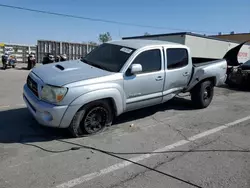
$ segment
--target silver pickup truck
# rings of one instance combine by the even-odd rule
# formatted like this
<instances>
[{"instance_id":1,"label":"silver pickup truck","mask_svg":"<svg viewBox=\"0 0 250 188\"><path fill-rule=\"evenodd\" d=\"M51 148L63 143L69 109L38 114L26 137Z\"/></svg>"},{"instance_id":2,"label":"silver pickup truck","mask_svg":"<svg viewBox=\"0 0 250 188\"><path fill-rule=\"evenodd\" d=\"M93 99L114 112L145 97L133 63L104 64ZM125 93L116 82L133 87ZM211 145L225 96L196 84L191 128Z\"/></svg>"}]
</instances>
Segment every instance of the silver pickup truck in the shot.
<instances>
[{"instance_id":1,"label":"silver pickup truck","mask_svg":"<svg viewBox=\"0 0 250 188\"><path fill-rule=\"evenodd\" d=\"M49 64L45 65L41 65L32 69L27 78L27 82L24 86L23 91L23 97L29 110L41 125L62 128L68 128L74 137L97 133L103 130L107 125L111 125L114 118L122 113L158 104L163 103L171 99L180 93L191 92L191 99L197 108L205 108L210 104L213 97L213 91L214 87L224 83L226 78L227 61L223 59L204 63L193 64L190 49L184 45L162 41L150 40L121 40L119 41L112 41L99 46L80 60L75 60Z\"/></svg>"}]
</instances>

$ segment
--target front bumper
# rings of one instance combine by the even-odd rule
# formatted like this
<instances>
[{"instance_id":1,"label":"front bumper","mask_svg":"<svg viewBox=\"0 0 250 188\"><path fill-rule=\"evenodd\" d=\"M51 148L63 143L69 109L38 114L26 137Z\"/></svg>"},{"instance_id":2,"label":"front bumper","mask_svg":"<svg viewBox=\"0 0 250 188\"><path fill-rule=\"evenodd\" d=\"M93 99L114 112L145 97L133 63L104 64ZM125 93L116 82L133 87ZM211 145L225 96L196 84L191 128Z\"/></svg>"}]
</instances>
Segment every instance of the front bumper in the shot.
<instances>
[{"instance_id":1,"label":"front bumper","mask_svg":"<svg viewBox=\"0 0 250 188\"><path fill-rule=\"evenodd\" d=\"M27 84L25 84L23 90L23 99L25 102L27 106L27 107L33 116L38 122L40 124L45 126L54 127L60 127L60 124L68 107L69 106L58 106L44 102L38 99L31 91L28 87Z\"/></svg>"}]
</instances>

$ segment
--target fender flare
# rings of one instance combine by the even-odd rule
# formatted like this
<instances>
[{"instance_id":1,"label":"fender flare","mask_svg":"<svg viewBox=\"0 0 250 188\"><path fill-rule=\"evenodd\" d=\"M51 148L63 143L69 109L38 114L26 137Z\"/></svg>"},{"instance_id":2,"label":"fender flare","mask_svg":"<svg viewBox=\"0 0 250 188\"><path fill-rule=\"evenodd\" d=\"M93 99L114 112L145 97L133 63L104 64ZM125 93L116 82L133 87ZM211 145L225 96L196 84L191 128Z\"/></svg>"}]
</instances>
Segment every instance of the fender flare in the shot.
<instances>
[{"instance_id":1,"label":"fender flare","mask_svg":"<svg viewBox=\"0 0 250 188\"><path fill-rule=\"evenodd\" d=\"M216 76L213 76L209 77L202 77L198 79L200 80L195 80L195 82L185 91L192 91L196 86L202 82L206 81L204 80L209 80L213 82L214 86L216 85L217 81Z\"/></svg>"},{"instance_id":2,"label":"fender flare","mask_svg":"<svg viewBox=\"0 0 250 188\"><path fill-rule=\"evenodd\" d=\"M75 99L71 102L70 106L79 105L83 106L88 103L98 100L102 99L111 98L113 101L116 112L116 115L120 115L124 110L124 106L122 94L120 93L118 89L114 88L107 88L103 89L100 89L92 91L86 93L81 95Z\"/></svg>"}]
</instances>

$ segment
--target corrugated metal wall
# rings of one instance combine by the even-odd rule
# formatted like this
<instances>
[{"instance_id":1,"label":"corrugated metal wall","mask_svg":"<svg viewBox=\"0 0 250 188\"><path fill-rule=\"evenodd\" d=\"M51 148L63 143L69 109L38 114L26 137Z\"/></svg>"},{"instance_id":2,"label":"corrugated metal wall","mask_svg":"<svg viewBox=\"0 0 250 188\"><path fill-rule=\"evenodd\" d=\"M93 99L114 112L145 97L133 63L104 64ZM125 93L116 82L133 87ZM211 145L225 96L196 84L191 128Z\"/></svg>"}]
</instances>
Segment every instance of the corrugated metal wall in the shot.
<instances>
[{"instance_id":1,"label":"corrugated metal wall","mask_svg":"<svg viewBox=\"0 0 250 188\"><path fill-rule=\"evenodd\" d=\"M50 53L54 55L54 56L62 54L66 54L68 60L73 60L78 59L83 56L84 56L96 47L97 46L83 43L75 43L56 41L42 40L38 40L37 43L37 60L40 64L42 61L44 56L48 53Z\"/></svg>"},{"instance_id":2,"label":"corrugated metal wall","mask_svg":"<svg viewBox=\"0 0 250 188\"><path fill-rule=\"evenodd\" d=\"M239 44L239 43L236 42L213 38L204 36L184 34L169 35L165 34L167 35L146 36L148 37L142 36L137 37L135 38L146 39L157 40L173 42L183 44L189 47L190 48L192 57L198 58L211 59L221 59L226 53L228 51L232 48ZM250 45L244 45L241 49L238 55L238 61L242 63L247 62L250 58ZM133 38L134 37L123 38L124 40Z\"/></svg>"},{"instance_id":3,"label":"corrugated metal wall","mask_svg":"<svg viewBox=\"0 0 250 188\"><path fill-rule=\"evenodd\" d=\"M36 55L36 46L32 46L19 44L11 44L1 43L0 48L0 56L1 56L8 50L12 51L10 53L16 56L17 60L17 63L27 63L28 59L28 56L29 52L34 52Z\"/></svg>"}]
</instances>

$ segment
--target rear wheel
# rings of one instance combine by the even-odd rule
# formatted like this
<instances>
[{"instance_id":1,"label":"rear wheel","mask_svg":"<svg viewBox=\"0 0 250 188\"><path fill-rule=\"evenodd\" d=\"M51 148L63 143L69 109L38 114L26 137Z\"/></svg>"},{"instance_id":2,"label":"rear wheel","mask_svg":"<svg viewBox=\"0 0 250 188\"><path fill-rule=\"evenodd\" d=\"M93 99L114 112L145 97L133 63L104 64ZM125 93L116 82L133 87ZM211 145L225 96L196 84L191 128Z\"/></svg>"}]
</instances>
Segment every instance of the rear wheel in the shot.
<instances>
[{"instance_id":1,"label":"rear wheel","mask_svg":"<svg viewBox=\"0 0 250 188\"><path fill-rule=\"evenodd\" d=\"M75 115L69 127L70 132L71 132L74 137L79 137L83 136L96 134L102 132L105 128L108 125L112 124L113 116L113 112L111 107L108 101L104 100L100 100L98 101L92 102L86 105L79 110Z\"/></svg>"},{"instance_id":2,"label":"rear wheel","mask_svg":"<svg viewBox=\"0 0 250 188\"><path fill-rule=\"evenodd\" d=\"M203 82L202 82L199 84L192 90L191 95L191 100L192 100L195 107L198 108L206 108L211 102L213 98L214 92L214 86L212 82L208 80Z\"/></svg>"}]
</instances>

